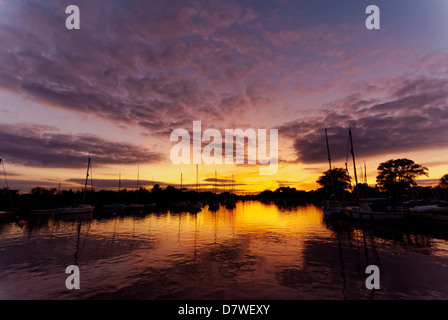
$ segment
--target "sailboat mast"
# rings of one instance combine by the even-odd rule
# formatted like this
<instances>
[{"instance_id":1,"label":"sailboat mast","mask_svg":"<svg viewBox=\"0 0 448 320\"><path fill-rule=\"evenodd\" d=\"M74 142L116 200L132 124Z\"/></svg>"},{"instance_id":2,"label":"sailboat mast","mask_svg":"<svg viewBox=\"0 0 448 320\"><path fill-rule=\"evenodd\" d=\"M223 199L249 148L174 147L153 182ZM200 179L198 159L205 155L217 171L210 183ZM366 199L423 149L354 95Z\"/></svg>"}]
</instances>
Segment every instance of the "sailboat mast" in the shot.
<instances>
[{"instance_id":1,"label":"sailboat mast","mask_svg":"<svg viewBox=\"0 0 448 320\"><path fill-rule=\"evenodd\" d=\"M364 160L364 180L367 186L367 179L366 168L366 164Z\"/></svg>"},{"instance_id":2,"label":"sailboat mast","mask_svg":"<svg viewBox=\"0 0 448 320\"><path fill-rule=\"evenodd\" d=\"M328 158L330 171L331 177L331 181L332 193L335 197L336 195L335 188L334 173L332 170L332 168L330 152L328 140L327 130L325 127L325 132L326 142Z\"/></svg>"},{"instance_id":3,"label":"sailboat mast","mask_svg":"<svg viewBox=\"0 0 448 320\"><path fill-rule=\"evenodd\" d=\"M359 192L357 176L356 165L355 161L355 157L353 143L351 129L349 129L349 133L350 143L351 148L350 151L352 155L354 169L355 183L355 184L357 191L357 201L359 201Z\"/></svg>"},{"instance_id":4,"label":"sailboat mast","mask_svg":"<svg viewBox=\"0 0 448 320\"><path fill-rule=\"evenodd\" d=\"M325 127L325 132L326 142L327 150L329 165L330 170L332 170L332 167L330 154L329 145L327 133L327 129Z\"/></svg>"},{"instance_id":5,"label":"sailboat mast","mask_svg":"<svg viewBox=\"0 0 448 320\"><path fill-rule=\"evenodd\" d=\"M13 208L13 204L10 192L9 185L7 179L6 173L4 165L4 163L1 158L0 161L1 165L2 163L3 172L5 180L7 190L10 203L11 207L12 210Z\"/></svg>"},{"instance_id":6,"label":"sailboat mast","mask_svg":"<svg viewBox=\"0 0 448 320\"><path fill-rule=\"evenodd\" d=\"M120 198L121 184L121 172L119 172L118 187L118 191L117 200L119 203Z\"/></svg>"},{"instance_id":7,"label":"sailboat mast","mask_svg":"<svg viewBox=\"0 0 448 320\"><path fill-rule=\"evenodd\" d=\"M365 160L364 162L364 179L366 186L366 197L368 197L368 188L367 175L366 170L367 172Z\"/></svg>"},{"instance_id":8,"label":"sailboat mast","mask_svg":"<svg viewBox=\"0 0 448 320\"><path fill-rule=\"evenodd\" d=\"M86 197L86 193L88 181L89 174L90 168L90 163L91 159L89 157L88 159L88 163L86 177L85 182L84 195L83 199L83 203L85 203Z\"/></svg>"}]
</instances>

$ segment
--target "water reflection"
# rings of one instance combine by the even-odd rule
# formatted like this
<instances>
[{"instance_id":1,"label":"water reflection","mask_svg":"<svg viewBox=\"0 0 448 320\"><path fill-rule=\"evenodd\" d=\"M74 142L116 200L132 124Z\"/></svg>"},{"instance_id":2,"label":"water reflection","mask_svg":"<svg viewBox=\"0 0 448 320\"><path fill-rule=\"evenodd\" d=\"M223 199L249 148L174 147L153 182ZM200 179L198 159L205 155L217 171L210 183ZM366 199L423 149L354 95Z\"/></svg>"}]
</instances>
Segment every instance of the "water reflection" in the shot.
<instances>
[{"instance_id":1,"label":"water reflection","mask_svg":"<svg viewBox=\"0 0 448 320\"><path fill-rule=\"evenodd\" d=\"M234 209L221 208L214 212L205 207L198 214L165 212L126 216L96 217L82 216L61 218L40 216L31 220L22 229L13 223L0 224L0 298L5 299L247 299L382 299L415 298L448 299L448 289L441 284L447 283L448 259L448 243L445 231L423 230L417 226L358 224L352 221L324 220L320 209L312 205L297 207L280 207L259 202L239 202ZM381 290L374 291L365 288L365 267L371 264L378 265L381 271ZM65 267L72 264L78 265L81 272L81 290L65 290Z\"/></svg>"}]
</instances>

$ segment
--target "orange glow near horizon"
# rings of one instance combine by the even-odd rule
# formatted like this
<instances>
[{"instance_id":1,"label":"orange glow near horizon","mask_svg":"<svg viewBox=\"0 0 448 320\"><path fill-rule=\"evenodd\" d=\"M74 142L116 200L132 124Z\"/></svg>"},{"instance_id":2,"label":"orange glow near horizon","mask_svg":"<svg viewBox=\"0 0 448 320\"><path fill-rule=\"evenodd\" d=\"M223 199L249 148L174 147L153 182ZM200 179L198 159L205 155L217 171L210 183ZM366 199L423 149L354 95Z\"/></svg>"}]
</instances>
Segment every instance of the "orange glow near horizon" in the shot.
<instances>
[{"instance_id":1,"label":"orange glow near horizon","mask_svg":"<svg viewBox=\"0 0 448 320\"><path fill-rule=\"evenodd\" d=\"M320 186L315 182L321 174L328 169L325 164L309 166L301 164L280 165L277 174L272 176L260 176L258 166L244 166L240 167L233 165L199 165L198 179L199 183L199 191L209 191L214 192L215 188L214 180L216 171L218 180L216 187L218 193L233 190L237 195L254 194L267 190L274 190L283 186L306 191L316 190ZM10 187L14 189L18 189L23 193L29 192L32 187L57 187L60 182L62 190L72 189L76 190L84 187L86 168L76 169L33 168L4 163ZM196 165L182 165L178 166L165 164L163 165L145 165L139 166L140 187L151 189L153 185L153 181L157 184L163 183L162 188L168 185L180 188L182 174L182 185L189 190L196 190ZM92 177L95 190L107 189L117 190L119 174L121 174L122 187L131 190L135 189L137 184L137 166L130 166L97 168L92 160L93 172ZM442 153L435 151L431 155L431 163L416 160L422 158L429 153L425 151L411 154L407 157L429 168L429 177L424 176L417 178L420 185L437 185L439 180L446 172L446 167L443 160L448 157L448 152ZM399 158L395 155L371 158L366 160L367 170L367 183L371 186L376 185L376 168L380 162L387 161L387 159ZM365 168L360 166L358 170L358 183L364 183L364 176L361 176L361 171ZM102 187L99 181L104 179L112 181L110 187ZM343 167L340 163L335 163L335 167ZM0 187L4 187L4 179L1 180ZM352 175L353 168L349 166L349 171ZM75 179L79 182L70 182L69 179ZM231 182L233 175L234 183ZM28 181L32 181L31 186Z\"/></svg>"}]
</instances>

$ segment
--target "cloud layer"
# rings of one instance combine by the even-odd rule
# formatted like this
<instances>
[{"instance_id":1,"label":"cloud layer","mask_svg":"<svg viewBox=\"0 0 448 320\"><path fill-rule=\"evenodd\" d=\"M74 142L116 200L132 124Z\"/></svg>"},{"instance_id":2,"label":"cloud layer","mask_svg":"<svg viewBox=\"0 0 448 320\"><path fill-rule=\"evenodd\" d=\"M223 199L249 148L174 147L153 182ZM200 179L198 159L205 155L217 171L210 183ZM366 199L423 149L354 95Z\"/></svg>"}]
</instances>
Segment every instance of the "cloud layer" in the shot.
<instances>
[{"instance_id":1,"label":"cloud layer","mask_svg":"<svg viewBox=\"0 0 448 320\"><path fill-rule=\"evenodd\" d=\"M355 147L355 152L358 156L366 157L392 153L438 148L446 148L448 144L448 78L438 78L420 77L415 79L402 78L392 79L381 84L360 86L357 91L344 98L333 101L323 106L322 112L325 116L289 122L280 128L280 133L294 139L294 148L297 152L298 160L305 163L317 163L326 161L327 156L324 129L327 127L332 159L341 161L347 158L348 130L352 130Z\"/></svg>"},{"instance_id":2,"label":"cloud layer","mask_svg":"<svg viewBox=\"0 0 448 320\"><path fill-rule=\"evenodd\" d=\"M143 163L153 163L163 161L163 157L159 154L153 153L142 147L126 143L121 143L113 141L109 141L96 136L83 134L75 135L70 135L57 132L57 129L49 127L32 125L22 125L18 126L8 125L0 125L0 138L2 148L1 152L4 159L11 163L34 167L77 168L85 167L87 162L87 158L91 157L97 166L111 164L128 165Z\"/></svg>"},{"instance_id":3,"label":"cloud layer","mask_svg":"<svg viewBox=\"0 0 448 320\"><path fill-rule=\"evenodd\" d=\"M356 153L361 157L397 152L444 147L447 143L447 113L448 91L447 50L428 54L419 48L413 35L408 37L392 29L367 34L356 12L365 5L339 1L330 18L319 5L301 1L279 1L253 2L206 0L182 1L119 0L99 1L77 0L81 12L81 30L65 30L65 5L56 0L20 0L0 3L0 88L35 99L42 104L105 119L114 124L126 124L128 128L144 130L149 138L163 138L165 142L174 128L191 128L192 120L202 120L205 128L278 128L282 138L291 140L299 162L320 163L326 160L324 128L328 128L332 159L342 160L346 158L348 128L352 128ZM131 164L164 162L163 157L137 146L81 133L70 135L48 128L28 126L0 125L1 155L18 164L45 167L82 167L87 156L94 157L99 164ZM283 153L279 162L288 163Z\"/></svg>"}]
</instances>

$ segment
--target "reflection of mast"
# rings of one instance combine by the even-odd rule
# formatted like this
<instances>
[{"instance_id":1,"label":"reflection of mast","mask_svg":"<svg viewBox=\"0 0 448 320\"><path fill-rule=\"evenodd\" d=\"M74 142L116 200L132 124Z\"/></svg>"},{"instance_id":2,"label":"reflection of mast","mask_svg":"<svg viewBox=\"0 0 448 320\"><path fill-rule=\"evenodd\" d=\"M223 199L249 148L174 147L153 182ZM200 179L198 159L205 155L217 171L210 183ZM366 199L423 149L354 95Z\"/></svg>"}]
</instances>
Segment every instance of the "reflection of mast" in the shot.
<instances>
[{"instance_id":1,"label":"reflection of mast","mask_svg":"<svg viewBox=\"0 0 448 320\"><path fill-rule=\"evenodd\" d=\"M77 233L77 239L76 248L74 256L74 265L77 266L78 264L79 253L80 245L80 239L81 225L82 223L80 219L79 222Z\"/></svg>"},{"instance_id":2,"label":"reflection of mast","mask_svg":"<svg viewBox=\"0 0 448 320\"><path fill-rule=\"evenodd\" d=\"M132 251L133 247L135 239L135 225L136 219L137 218L133 217L133 225L132 236L131 245L131 249Z\"/></svg>"},{"instance_id":3,"label":"reflection of mast","mask_svg":"<svg viewBox=\"0 0 448 320\"><path fill-rule=\"evenodd\" d=\"M365 281L365 275L363 267L364 263L361 262L360 252L363 248L365 259L365 267L373 263L381 268L381 263L378 251L375 242L375 236L370 234L369 238L372 247L372 251L375 262L370 261L370 257L368 240L365 229L362 226L354 229L350 229L347 233L348 242L353 253L357 271L361 281ZM366 290L369 291L369 299L372 300L374 299L375 290ZM351 236L352 232L354 236L353 240ZM354 246L353 242L357 242Z\"/></svg>"},{"instance_id":4,"label":"reflection of mast","mask_svg":"<svg viewBox=\"0 0 448 320\"><path fill-rule=\"evenodd\" d=\"M343 230L342 228L340 229L333 225L335 230L338 243L340 262L340 266L341 270L340 271L342 279L342 291L343 299L346 300L346 296L345 292L346 288L346 277L344 264L343 251Z\"/></svg>"},{"instance_id":5,"label":"reflection of mast","mask_svg":"<svg viewBox=\"0 0 448 320\"><path fill-rule=\"evenodd\" d=\"M178 243L180 243L181 227L181 213L179 213L179 218L178 233Z\"/></svg>"},{"instance_id":6,"label":"reflection of mast","mask_svg":"<svg viewBox=\"0 0 448 320\"><path fill-rule=\"evenodd\" d=\"M196 264L197 252L198 251L197 248L198 232L199 234L198 226L197 215L195 215L195 227L194 244L194 251L193 249L194 255L194 264Z\"/></svg>"},{"instance_id":7,"label":"reflection of mast","mask_svg":"<svg viewBox=\"0 0 448 320\"><path fill-rule=\"evenodd\" d=\"M114 226L112 240L112 244L113 244L115 237L117 224L117 220L115 217L114 222Z\"/></svg>"},{"instance_id":8,"label":"reflection of mast","mask_svg":"<svg viewBox=\"0 0 448 320\"><path fill-rule=\"evenodd\" d=\"M215 230L214 237L215 235L215 240L214 242L216 246L217 242L217 215L215 212Z\"/></svg>"},{"instance_id":9,"label":"reflection of mast","mask_svg":"<svg viewBox=\"0 0 448 320\"><path fill-rule=\"evenodd\" d=\"M365 257L366 261L366 266L370 265L369 260L369 253L367 240L364 229L361 229L362 233L363 242L364 248ZM370 290L369 300L373 300L374 298L374 291L376 290Z\"/></svg>"}]
</instances>

